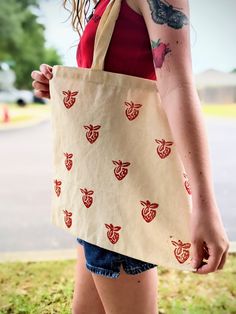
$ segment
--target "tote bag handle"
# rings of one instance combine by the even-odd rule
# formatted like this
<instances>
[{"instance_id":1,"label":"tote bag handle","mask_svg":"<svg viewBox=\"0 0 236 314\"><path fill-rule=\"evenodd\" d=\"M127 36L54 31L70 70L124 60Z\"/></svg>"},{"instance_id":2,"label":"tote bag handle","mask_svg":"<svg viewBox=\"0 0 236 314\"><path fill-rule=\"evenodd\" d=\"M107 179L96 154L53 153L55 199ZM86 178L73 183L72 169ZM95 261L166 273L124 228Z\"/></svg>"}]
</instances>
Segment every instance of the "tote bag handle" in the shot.
<instances>
[{"instance_id":1,"label":"tote bag handle","mask_svg":"<svg viewBox=\"0 0 236 314\"><path fill-rule=\"evenodd\" d=\"M117 19L120 11L121 1L123 0L110 0L110 1L106 7L105 11L104 11L100 20L96 31L93 56L93 61L91 67L91 69L99 70L103 70L104 68L104 63L106 54L111 40L115 25Z\"/></svg>"}]
</instances>

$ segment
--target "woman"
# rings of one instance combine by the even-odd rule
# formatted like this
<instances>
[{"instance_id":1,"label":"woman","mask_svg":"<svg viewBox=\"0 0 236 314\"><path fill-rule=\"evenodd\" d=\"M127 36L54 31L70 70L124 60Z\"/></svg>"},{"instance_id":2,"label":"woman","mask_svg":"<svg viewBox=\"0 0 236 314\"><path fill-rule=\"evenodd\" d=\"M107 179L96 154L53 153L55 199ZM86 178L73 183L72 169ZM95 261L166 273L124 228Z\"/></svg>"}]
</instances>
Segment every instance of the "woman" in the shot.
<instances>
[{"instance_id":1,"label":"woman","mask_svg":"<svg viewBox=\"0 0 236 314\"><path fill-rule=\"evenodd\" d=\"M214 192L209 157L209 152L201 106L194 83L191 63L189 23L189 5L187 0L172 0L168 2L160 0L122 0L121 10L115 26L116 30L107 54L104 70L114 72L127 74L155 80L162 99L162 104L167 116L188 175L190 184L192 188L193 212L191 219L192 245L194 258L192 263L197 269L196 273L205 274L222 269L225 263L229 246L229 242L221 219ZM81 246L78 246L78 255L73 302L73 313L130 313L151 314L158 313L157 304L157 272L154 265L112 252L78 239ZM77 60L78 66L91 67L94 37L99 20L110 0L102 0L96 3L96 9L82 36L77 52ZM36 91L36 96L50 98L49 87L49 80L52 76L51 71L52 67L42 63L39 71L33 71L31 75L34 80L32 84ZM91 1L73 2L73 25L80 21L83 5ZM117 276L115 267L120 261L124 262ZM127 272L127 264L133 270L132 274ZM108 269L109 263L113 265L115 269ZM203 262L203 258L208 259L208 264Z\"/></svg>"}]
</instances>

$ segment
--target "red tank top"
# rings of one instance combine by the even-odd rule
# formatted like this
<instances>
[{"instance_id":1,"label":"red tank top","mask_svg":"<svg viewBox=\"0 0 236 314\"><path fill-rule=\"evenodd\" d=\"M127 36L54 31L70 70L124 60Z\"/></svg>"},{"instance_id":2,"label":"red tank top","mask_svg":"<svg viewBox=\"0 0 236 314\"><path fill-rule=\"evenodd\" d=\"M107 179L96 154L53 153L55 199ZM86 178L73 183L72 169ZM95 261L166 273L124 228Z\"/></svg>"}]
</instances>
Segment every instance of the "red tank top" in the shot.
<instances>
[{"instance_id":1,"label":"red tank top","mask_svg":"<svg viewBox=\"0 0 236 314\"><path fill-rule=\"evenodd\" d=\"M107 52L104 63L104 71L119 73L155 80L156 80L156 77L150 41L149 36L143 16L134 11L126 2L126 0L122 0L119 14ZM93 16L86 25L76 51L76 58L78 67L90 68L92 64L95 35L98 25L98 23L109 1L110 0L102 0L95 9Z\"/></svg>"}]
</instances>

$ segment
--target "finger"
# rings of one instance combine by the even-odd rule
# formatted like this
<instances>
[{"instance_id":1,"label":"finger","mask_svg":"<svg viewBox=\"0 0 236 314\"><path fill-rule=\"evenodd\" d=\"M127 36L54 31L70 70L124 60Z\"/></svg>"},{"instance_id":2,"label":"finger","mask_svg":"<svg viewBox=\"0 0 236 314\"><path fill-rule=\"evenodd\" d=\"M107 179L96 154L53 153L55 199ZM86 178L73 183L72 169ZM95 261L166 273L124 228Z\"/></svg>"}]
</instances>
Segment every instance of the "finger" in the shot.
<instances>
[{"instance_id":1,"label":"finger","mask_svg":"<svg viewBox=\"0 0 236 314\"><path fill-rule=\"evenodd\" d=\"M207 260L209 258L209 254L208 249L205 243L205 242L204 240L203 254L203 258Z\"/></svg>"},{"instance_id":2,"label":"finger","mask_svg":"<svg viewBox=\"0 0 236 314\"><path fill-rule=\"evenodd\" d=\"M203 262L203 266L202 264L196 271L196 273L201 274L206 274L210 272L215 272L213 271L217 270L219 264L221 260L223 253L224 252L220 251L214 247L210 249L209 250L209 258L207 263Z\"/></svg>"},{"instance_id":3,"label":"finger","mask_svg":"<svg viewBox=\"0 0 236 314\"><path fill-rule=\"evenodd\" d=\"M47 83L47 84L49 83L48 78L45 77L43 73L42 73L39 71L35 70L31 72L31 77L36 81L43 83Z\"/></svg>"},{"instance_id":4,"label":"finger","mask_svg":"<svg viewBox=\"0 0 236 314\"><path fill-rule=\"evenodd\" d=\"M52 77L52 67L49 65L45 64L41 64L40 66L40 70L45 76L46 77L49 79L53 78Z\"/></svg>"},{"instance_id":5,"label":"finger","mask_svg":"<svg viewBox=\"0 0 236 314\"><path fill-rule=\"evenodd\" d=\"M219 271L221 268L222 270L226 261L226 259L228 255L228 251L226 251L224 252L219 265L218 266Z\"/></svg>"},{"instance_id":6,"label":"finger","mask_svg":"<svg viewBox=\"0 0 236 314\"><path fill-rule=\"evenodd\" d=\"M36 90L49 91L49 84L44 84L37 81L33 81L32 84L32 85Z\"/></svg>"},{"instance_id":7,"label":"finger","mask_svg":"<svg viewBox=\"0 0 236 314\"><path fill-rule=\"evenodd\" d=\"M50 93L45 91L40 91L36 90L34 93L35 96L41 98L46 98L50 99Z\"/></svg>"},{"instance_id":8,"label":"finger","mask_svg":"<svg viewBox=\"0 0 236 314\"><path fill-rule=\"evenodd\" d=\"M191 261L193 268L198 268L200 265L202 261L203 257L203 242L200 240L195 240L197 241L192 241L192 261Z\"/></svg>"}]
</instances>

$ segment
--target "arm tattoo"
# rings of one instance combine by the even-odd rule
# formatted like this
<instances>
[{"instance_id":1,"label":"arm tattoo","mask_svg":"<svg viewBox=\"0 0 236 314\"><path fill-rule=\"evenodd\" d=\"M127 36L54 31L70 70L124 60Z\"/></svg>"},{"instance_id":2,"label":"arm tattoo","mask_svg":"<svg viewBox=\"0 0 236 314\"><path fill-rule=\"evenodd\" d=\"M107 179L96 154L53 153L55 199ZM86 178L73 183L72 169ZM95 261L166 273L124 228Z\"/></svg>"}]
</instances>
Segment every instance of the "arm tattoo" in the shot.
<instances>
[{"instance_id":1,"label":"arm tattoo","mask_svg":"<svg viewBox=\"0 0 236 314\"><path fill-rule=\"evenodd\" d=\"M165 44L166 43L161 42L160 38L156 41L151 40L152 53L153 55L153 60L155 68L161 68L164 62L165 57L167 53L171 52L171 50L169 46L169 43Z\"/></svg>"},{"instance_id":2,"label":"arm tattoo","mask_svg":"<svg viewBox=\"0 0 236 314\"><path fill-rule=\"evenodd\" d=\"M181 9L174 7L171 5L165 0L161 1L162 0L147 0L148 3L151 11L151 15L154 22L158 24L166 24L171 27L175 29L179 29L181 28L185 25L189 24L189 22L188 18L184 13L180 11Z\"/></svg>"}]
</instances>

